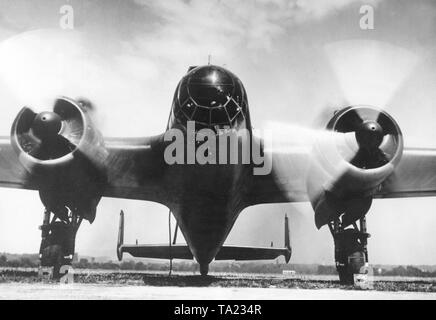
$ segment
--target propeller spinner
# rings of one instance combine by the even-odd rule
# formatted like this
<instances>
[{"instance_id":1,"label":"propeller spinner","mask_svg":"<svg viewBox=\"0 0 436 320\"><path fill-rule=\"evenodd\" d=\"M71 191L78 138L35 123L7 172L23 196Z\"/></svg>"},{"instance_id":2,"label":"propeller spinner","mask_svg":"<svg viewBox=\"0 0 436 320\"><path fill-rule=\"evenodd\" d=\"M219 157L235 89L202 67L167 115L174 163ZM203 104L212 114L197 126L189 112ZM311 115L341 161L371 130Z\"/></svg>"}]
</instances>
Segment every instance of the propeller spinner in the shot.
<instances>
[{"instance_id":1,"label":"propeller spinner","mask_svg":"<svg viewBox=\"0 0 436 320\"><path fill-rule=\"evenodd\" d=\"M360 148L367 149L369 151L379 147L383 140L384 135L382 127L375 121L371 120L367 120L362 122L362 123L355 133L356 139Z\"/></svg>"},{"instance_id":2,"label":"propeller spinner","mask_svg":"<svg viewBox=\"0 0 436 320\"><path fill-rule=\"evenodd\" d=\"M40 112L35 118L31 127L31 130L35 136L39 138L43 141L49 140L54 138L58 135L62 128L62 121L61 117L57 114L53 112Z\"/></svg>"}]
</instances>

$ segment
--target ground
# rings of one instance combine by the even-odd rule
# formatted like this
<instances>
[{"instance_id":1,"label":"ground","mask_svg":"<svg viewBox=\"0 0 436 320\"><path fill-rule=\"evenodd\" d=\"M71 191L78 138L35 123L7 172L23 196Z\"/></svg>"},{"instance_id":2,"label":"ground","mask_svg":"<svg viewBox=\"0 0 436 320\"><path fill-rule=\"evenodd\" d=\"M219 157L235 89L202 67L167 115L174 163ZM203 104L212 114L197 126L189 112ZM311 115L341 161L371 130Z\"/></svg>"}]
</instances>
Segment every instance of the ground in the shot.
<instances>
[{"instance_id":1,"label":"ground","mask_svg":"<svg viewBox=\"0 0 436 320\"><path fill-rule=\"evenodd\" d=\"M177 273L169 277L164 273L159 273L128 271L119 272L94 270L74 270L74 284L61 285L49 280L39 278L36 270L0 270L0 299L193 299L209 299L213 300L230 299L254 300L261 299L436 299L436 278L428 278L374 277L373 290L364 290L351 286L341 286L335 276L274 275L242 274L213 274L207 278L185 273Z\"/></svg>"}]
</instances>

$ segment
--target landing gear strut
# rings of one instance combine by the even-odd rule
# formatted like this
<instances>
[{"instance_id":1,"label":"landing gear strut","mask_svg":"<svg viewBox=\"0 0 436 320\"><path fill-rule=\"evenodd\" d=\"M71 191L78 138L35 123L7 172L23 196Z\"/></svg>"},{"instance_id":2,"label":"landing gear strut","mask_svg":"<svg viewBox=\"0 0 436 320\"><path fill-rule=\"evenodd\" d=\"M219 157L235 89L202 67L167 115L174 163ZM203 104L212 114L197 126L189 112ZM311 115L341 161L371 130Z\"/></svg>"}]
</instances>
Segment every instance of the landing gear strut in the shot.
<instances>
[{"instance_id":1,"label":"landing gear strut","mask_svg":"<svg viewBox=\"0 0 436 320\"><path fill-rule=\"evenodd\" d=\"M40 254L41 266L49 267L53 267L53 278L56 279L60 278L60 270L61 266L71 264L74 256L76 235L82 221L82 217L78 216L76 212L66 207L64 209L54 213L46 209L44 213L43 223L40 227L41 231L41 237Z\"/></svg>"},{"instance_id":2,"label":"landing gear strut","mask_svg":"<svg viewBox=\"0 0 436 320\"><path fill-rule=\"evenodd\" d=\"M361 269L368 261L367 239L371 236L366 229L366 217L364 216L359 220L360 224L360 229L355 222L347 229L343 228L342 223L340 219L330 222L328 225L334 239L335 249L335 256L336 268L339 275L340 281L343 284L354 284L354 274L359 274Z\"/></svg>"}]
</instances>

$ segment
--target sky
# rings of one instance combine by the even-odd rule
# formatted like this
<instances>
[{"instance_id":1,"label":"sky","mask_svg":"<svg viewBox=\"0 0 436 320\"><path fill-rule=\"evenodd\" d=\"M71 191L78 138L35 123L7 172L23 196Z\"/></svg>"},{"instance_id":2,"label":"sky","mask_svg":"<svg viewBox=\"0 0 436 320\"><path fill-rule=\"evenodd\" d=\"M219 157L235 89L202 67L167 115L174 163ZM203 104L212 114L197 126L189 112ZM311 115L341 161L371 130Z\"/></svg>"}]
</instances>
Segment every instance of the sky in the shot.
<instances>
[{"instance_id":1,"label":"sky","mask_svg":"<svg viewBox=\"0 0 436 320\"><path fill-rule=\"evenodd\" d=\"M97 125L105 136L144 136L162 133L166 125L175 88L189 66L206 64L210 54L212 63L226 67L239 77L247 90L253 126L259 129L272 122L292 123L304 126L325 124L323 115L349 104L369 104L384 108L397 120L403 132L406 146L436 147L436 107L436 5L435 1L375 0L360 1L354 0L280 0L222 1L186 0L161 1L79 0L5 0L0 2L0 135L8 135L14 118L22 106L28 105L37 110L49 110L55 96L88 97L97 107ZM370 262L386 264L436 264L436 223L436 198L376 200L368 215ZM316 230L310 203L255 206L243 211L226 243L245 245L283 245L283 216L289 213L294 263L333 263L333 242L327 229ZM122 208L126 213L126 242L163 243L168 241L167 223L168 213L164 206L147 202L116 199L102 199L94 225L84 222L78 234L76 248L79 254L115 257L118 215ZM43 208L36 192L0 189L0 252L34 252L38 251ZM361 16L359 10L364 3L374 7L374 30L361 30L359 23ZM60 7L70 5L74 11L74 30L60 29Z\"/></svg>"}]
</instances>

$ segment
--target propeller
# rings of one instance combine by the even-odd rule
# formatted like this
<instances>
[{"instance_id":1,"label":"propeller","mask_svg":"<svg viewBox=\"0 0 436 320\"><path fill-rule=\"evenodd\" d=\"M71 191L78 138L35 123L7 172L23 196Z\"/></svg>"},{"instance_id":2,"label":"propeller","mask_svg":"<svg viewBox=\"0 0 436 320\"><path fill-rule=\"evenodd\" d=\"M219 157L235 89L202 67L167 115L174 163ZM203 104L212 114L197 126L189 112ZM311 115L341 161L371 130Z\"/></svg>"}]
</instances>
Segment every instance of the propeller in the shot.
<instances>
[{"instance_id":1,"label":"propeller","mask_svg":"<svg viewBox=\"0 0 436 320\"><path fill-rule=\"evenodd\" d=\"M325 45L324 50L330 66L342 92L342 96L346 100L348 105L363 104L374 105L383 108L387 107L408 77L413 71L420 60L418 55L401 47L381 41L361 39L354 39L335 42Z\"/></svg>"},{"instance_id":2,"label":"propeller","mask_svg":"<svg viewBox=\"0 0 436 320\"><path fill-rule=\"evenodd\" d=\"M326 130L309 129L301 126L277 123L270 124L266 129L272 129L274 133L271 151L289 155L289 160L274 164L279 176L292 176L292 163L295 159L295 151L307 153L311 150L318 154L318 161L325 162L326 157L330 160L329 169L329 184L334 184L348 168L344 161L360 169L373 169L381 167L394 159L402 148L402 138L400 129L392 117L381 108L385 109L419 62L419 57L414 53L400 47L391 44L373 40L356 39L336 42L325 45L324 50L328 61L341 91L343 106L337 106L335 114L331 108L325 109L323 113L323 118L328 117ZM317 110L314 116L320 116L322 110ZM343 108L347 105L352 107ZM323 179L319 178L321 184Z\"/></svg>"},{"instance_id":3,"label":"propeller","mask_svg":"<svg viewBox=\"0 0 436 320\"><path fill-rule=\"evenodd\" d=\"M296 183L295 189L301 188L301 171L309 168L310 160L316 160L318 162L329 166L329 182L335 182L347 170L349 161L353 159L359 151L359 147L354 132L343 132L331 130L319 129L309 129L302 126L275 122L271 122L266 124L265 130L266 134L262 137L265 144L264 149L266 155L271 154L272 166L273 174L279 188L287 189L288 184ZM321 176L317 184L322 185ZM266 139L269 135L270 139Z\"/></svg>"},{"instance_id":4,"label":"propeller","mask_svg":"<svg viewBox=\"0 0 436 320\"><path fill-rule=\"evenodd\" d=\"M393 119L385 112L374 107L358 106L346 108L331 120L326 128L337 132L348 133L354 133L358 149L357 153L350 161L351 164L362 169L371 169L380 167L392 160L399 146L399 137L401 134L400 130Z\"/></svg>"},{"instance_id":5,"label":"propeller","mask_svg":"<svg viewBox=\"0 0 436 320\"><path fill-rule=\"evenodd\" d=\"M62 158L72 153L79 148L82 140L85 134L86 122L86 118L78 105L71 100L65 98L61 98L56 100L52 111L45 111L38 113L34 112L30 107L24 107L19 113L12 127L12 138L13 144L20 154L24 153L40 161L55 160Z\"/></svg>"},{"instance_id":6,"label":"propeller","mask_svg":"<svg viewBox=\"0 0 436 320\"><path fill-rule=\"evenodd\" d=\"M402 132L395 121L384 109L394 97L417 64L419 58L412 53L399 47L376 41L360 40L352 40L333 43L326 46L325 51L332 70L342 92L343 106L351 106L344 108L340 106L335 113L325 109L324 115L329 117L328 123L324 130L315 130L293 125L272 125L272 129L278 129L280 133L274 135L275 143L271 149L275 152L288 154L290 157L278 157L285 160L273 162L273 170L279 187L294 183L298 185L298 174L304 167L308 170L306 188L315 213L316 224L318 228L334 217L339 212L347 211L350 221L366 213L371 203L371 198L355 198L359 193L363 195L377 186L393 172L401 157L403 146ZM346 194L351 195L350 201L342 203L339 199ZM326 197L331 194L336 201ZM319 116L321 111L314 114ZM298 157L299 152L304 156Z\"/></svg>"}]
</instances>

